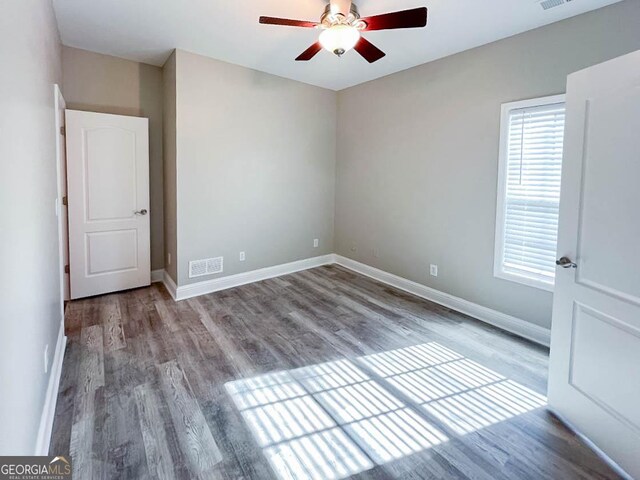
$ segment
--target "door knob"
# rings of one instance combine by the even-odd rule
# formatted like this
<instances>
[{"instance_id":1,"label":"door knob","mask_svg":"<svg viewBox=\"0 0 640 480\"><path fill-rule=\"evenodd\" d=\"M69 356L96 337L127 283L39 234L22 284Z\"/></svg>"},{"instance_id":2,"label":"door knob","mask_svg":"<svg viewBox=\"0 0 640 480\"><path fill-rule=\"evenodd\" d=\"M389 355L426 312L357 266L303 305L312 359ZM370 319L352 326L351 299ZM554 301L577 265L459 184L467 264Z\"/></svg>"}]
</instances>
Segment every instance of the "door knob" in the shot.
<instances>
[{"instance_id":1,"label":"door knob","mask_svg":"<svg viewBox=\"0 0 640 480\"><path fill-rule=\"evenodd\" d=\"M146 215L148 213L147 209L143 209L141 210L133 212L137 215Z\"/></svg>"},{"instance_id":2,"label":"door knob","mask_svg":"<svg viewBox=\"0 0 640 480\"><path fill-rule=\"evenodd\" d=\"M563 268L577 268L577 264L573 262L567 257L562 257L559 259L555 261L556 265L560 266Z\"/></svg>"}]
</instances>

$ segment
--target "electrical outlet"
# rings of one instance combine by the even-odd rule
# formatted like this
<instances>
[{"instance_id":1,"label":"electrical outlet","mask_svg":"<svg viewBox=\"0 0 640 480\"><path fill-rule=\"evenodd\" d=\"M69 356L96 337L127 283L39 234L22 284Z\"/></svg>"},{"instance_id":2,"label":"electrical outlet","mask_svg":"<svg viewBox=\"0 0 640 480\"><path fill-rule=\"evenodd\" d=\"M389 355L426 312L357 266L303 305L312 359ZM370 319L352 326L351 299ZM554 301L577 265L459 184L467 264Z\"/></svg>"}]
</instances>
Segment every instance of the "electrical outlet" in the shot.
<instances>
[{"instance_id":1,"label":"electrical outlet","mask_svg":"<svg viewBox=\"0 0 640 480\"><path fill-rule=\"evenodd\" d=\"M241 262L245 261L245 253L244 251L239 253L239 259Z\"/></svg>"},{"instance_id":2,"label":"electrical outlet","mask_svg":"<svg viewBox=\"0 0 640 480\"><path fill-rule=\"evenodd\" d=\"M351 244L350 251L355 253L357 250L357 246L355 242L354 242Z\"/></svg>"},{"instance_id":3,"label":"electrical outlet","mask_svg":"<svg viewBox=\"0 0 640 480\"><path fill-rule=\"evenodd\" d=\"M48 371L49 363L48 350L49 346L48 343L45 347L44 352L44 371L45 375Z\"/></svg>"},{"instance_id":4,"label":"electrical outlet","mask_svg":"<svg viewBox=\"0 0 640 480\"><path fill-rule=\"evenodd\" d=\"M379 258L379 252L377 248L373 248L372 251L372 256L375 258Z\"/></svg>"},{"instance_id":5,"label":"electrical outlet","mask_svg":"<svg viewBox=\"0 0 640 480\"><path fill-rule=\"evenodd\" d=\"M430 266L430 275L436 277L438 276L438 265L432 264Z\"/></svg>"},{"instance_id":6,"label":"electrical outlet","mask_svg":"<svg viewBox=\"0 0 640 480\"><path fill-rule=\"evenodd\" d=\"M318 248L319 246L319 239L314 239L313 244L314 248Z\"/></svg>"}]
</instances>

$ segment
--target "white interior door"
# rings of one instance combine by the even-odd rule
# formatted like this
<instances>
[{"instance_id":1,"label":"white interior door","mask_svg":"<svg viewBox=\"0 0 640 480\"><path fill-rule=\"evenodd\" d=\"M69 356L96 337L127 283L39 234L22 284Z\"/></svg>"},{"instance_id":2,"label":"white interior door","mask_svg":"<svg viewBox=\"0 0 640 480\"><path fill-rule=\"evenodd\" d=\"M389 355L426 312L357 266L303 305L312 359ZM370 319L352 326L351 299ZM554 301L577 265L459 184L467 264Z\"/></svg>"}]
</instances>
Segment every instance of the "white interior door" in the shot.
<instances>
[{"instance_id":1,"label":"white interior door","mask_svg":"<svg viewBox=\"0 0 640 480\"><path fill-rule=\"evenodd\" d=\"M150 279L149 167L148 138L148 119L133 117L67 110L66 119L69 231L70 285L72 299L149 285Z\"/></svg>"},{"instance_id":2,"label":"white interior door","mask_svg":"<svg viewBox=\"0 0 640 480\"><path fill-rule=\"evenodd\" d=\"M550 406L593 442L629 474L640 479L640 51L575 73L568 77L566 101L566 123L558 248L558 255L576 263L558 267L554 300L548 398Z\"/></svg>"}]
</instances>

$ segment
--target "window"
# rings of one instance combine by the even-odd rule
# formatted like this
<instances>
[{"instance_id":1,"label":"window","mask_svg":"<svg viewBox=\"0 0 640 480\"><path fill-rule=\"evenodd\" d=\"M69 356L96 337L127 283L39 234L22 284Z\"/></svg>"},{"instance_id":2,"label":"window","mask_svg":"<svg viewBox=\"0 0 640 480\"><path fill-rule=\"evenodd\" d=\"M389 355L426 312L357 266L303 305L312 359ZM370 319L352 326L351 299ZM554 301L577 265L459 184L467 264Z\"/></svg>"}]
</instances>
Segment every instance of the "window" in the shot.
<instances>
[{"instance_id":1,"label":"window","mask_svg":"<svg viewBox=\"0 0 640 480\"><path fill-rule=\"evenodd\" d=\"M502 109L500 146L494 275L498 277L552 291L554 283L560 190L565 114L564 95L555 96L503 104Z\"/></svg>"}]
</instances>

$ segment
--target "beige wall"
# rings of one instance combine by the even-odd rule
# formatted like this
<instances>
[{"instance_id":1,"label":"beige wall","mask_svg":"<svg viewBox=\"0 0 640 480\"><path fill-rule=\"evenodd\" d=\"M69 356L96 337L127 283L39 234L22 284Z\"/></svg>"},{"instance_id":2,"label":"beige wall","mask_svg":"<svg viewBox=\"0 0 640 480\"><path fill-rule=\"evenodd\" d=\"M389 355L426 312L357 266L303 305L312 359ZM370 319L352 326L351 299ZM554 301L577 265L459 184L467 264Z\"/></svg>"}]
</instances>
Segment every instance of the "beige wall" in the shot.
<instances>
[{"instance_id":1,"label":"beige wall","mask_svg":"<svg viewBox=\"0 0 640 480\"><path fill-rule=\"evenodd\" d=\"M21 0L4 2L0 22L0 190L0 378L0 455L33 455L49 377L44 371L43 356L45 345L49 345L48 362L52 360L61 323L60 280L57 219L54 208L57 191L53 84L61 82L61 56L59 38L50 0Z\"/></svg>"},{"instance_id":2,"label":"beige wall","mask_svg":"<svg viewBox=\"0 0 640 480\"><path fill-rule=\"evenodd\" d=\"M162 113L163 99L162 68L68 47L63 47L63 82L62 89L68 108L114 114L149 117L150 171L150 215L151 237L151 269L160 269L164 268L163 198Z\"/></svg>"},{"instance_id":3,"label":"beige wall","mask_svg":"<svg viewBox=\"0 0 640 480\"><path fill-rule=\"evenodd\" d=\"M163 137L164 177L164 234L165 256L165 268L174 281L177 281L177 267L178 262L177 249L177 219L176 160L176 58L175 51L166 62L163 68Z\"/></svg>"},{"instance_id":4,"label":"beige wall","mask_svg":"<svg viewBox=\"0 0 640 480\"><path fill-rule=\"evenodd\" d=\"M569 73L640 48L640 1L628 0L621 3L339 92L336 243L338 253L437 289L546 327L550 326L552 294L493 277L493 261L500 107L501 103L564 92ZM439 264L439 277L429 277L430 263Z\"/></svg>"},{"instance_id":5,"label":"beige wall","mask_svg":"<svg viewBox=\"0 0 640 480\"><path fill-rule=\"evenodd\" d=\"M215 277L188 279L188 261L224 255L224 276L333 252L335 161L336 93L330 91L178 50L177 55L177 166L178 284L182 285ZM246 251L246 262L238 262L239 251ZM313 238L320 240L320 248L313 248Z\"/></svg>"}]
</instances>

